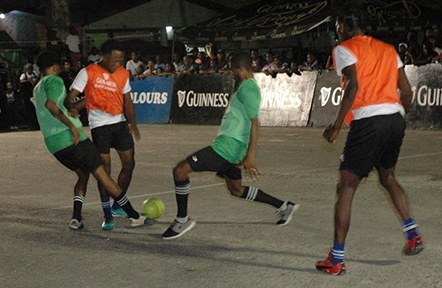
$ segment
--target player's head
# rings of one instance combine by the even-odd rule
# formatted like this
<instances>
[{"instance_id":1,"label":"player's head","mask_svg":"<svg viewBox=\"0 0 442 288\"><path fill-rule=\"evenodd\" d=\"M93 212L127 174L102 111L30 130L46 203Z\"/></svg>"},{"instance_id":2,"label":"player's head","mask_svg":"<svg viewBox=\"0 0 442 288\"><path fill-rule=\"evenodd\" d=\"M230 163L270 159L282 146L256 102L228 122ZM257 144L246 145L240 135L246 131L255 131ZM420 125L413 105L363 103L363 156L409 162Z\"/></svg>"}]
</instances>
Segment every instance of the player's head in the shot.
<instances>
[{"instance_id":1,"label":"player's head","mask_svg":"<svg viewBox=\"0 0 442 288\"><path fill-rule=\"evenodd\" d=\"M233 55L231 62L233 72L236 77L242 77L240 76L244 74L244 72L248 73L252 73L252 60L251 56L247 53L243 52Z\"/></svg>"},{"instance_id":2,"label":"player's head","mask_svg":"<svg viewBox=\"0 0 442 288\"><path fill-rule=\"evenodd\" d=\"M50 75L48 74L58 75L60 72L59 56L55 53L50 51L45 51L40 53L37 57L37 65L43 75Z\"/></svg>"},{"instance_id":3,"label":"player's head","mask_svg":"<svg viewBox=\"0 0 442 288\"><path fill-rule=\"evenodd\" d=\"M342 42L350 39L356 35L361 33L360 22L359 18L352 14L353 15L346 15L338 16L336 20L336 31L340 41Z\"/></svg>"},{"instance_id":4,"label":"player's head","mask_svg":"<svg viewBox=\"0 0 442 288\"><path fill-rule=\"evenodd\" d=\"M102 57L101 66L102 66L110 72L113 73L115 70L123 65L125 60L125 54L124 49L118 41L112 40L108 40L102 45L101 49L101 53Z\"/></svg>"}]
</instances>

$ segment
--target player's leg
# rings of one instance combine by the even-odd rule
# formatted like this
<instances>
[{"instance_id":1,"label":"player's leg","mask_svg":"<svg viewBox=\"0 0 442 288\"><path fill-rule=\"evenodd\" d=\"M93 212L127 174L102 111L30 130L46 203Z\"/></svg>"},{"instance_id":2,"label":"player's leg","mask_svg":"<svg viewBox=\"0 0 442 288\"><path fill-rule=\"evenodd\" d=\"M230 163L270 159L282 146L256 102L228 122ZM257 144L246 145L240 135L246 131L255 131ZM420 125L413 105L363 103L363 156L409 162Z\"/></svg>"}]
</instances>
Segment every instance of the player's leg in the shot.
<instances>
[{"instance_id":1,"label":"player's leg","mask_svg":"<svg viewBox=\"0 0 442 288\"><path fill-rule=\"evenodd\" d=\"M249 186L243 186L241 178L241 171L239 168L232 165L224 172L217 173L220 176L225 178L227 187L231 195L245 199L251 201L263 203L268 204L276 208L278 217L277 224L279 226L283 226L288 224L291 220L295 211L299 209L299 205L292 202L284 201L274 197L255 187Z\"/></svg>"},{"instance_id":2,"label":"player's leg","mask_svg":"<svg viewBox=\"0 0 442 288\"><path fill-rule=\"evenodd\" d=\"M175 186L175 191L177 206L177 214L175 220L167 230L163 233L162 238L167 240L168 239L173 239L177 238L181 236L190 230L195 226L196 222L190 219L188 216L187 207L188 209L188 199L190 191L190 184L189 175L194 171L187 160L182 160L173 170L173 175Z\"/></svg>"},{"instance_id":3,"label":"player's leg","mask_svg":"<svg viewBox=\"0 0 442 288\"><path fill-rule=\"evenodd\" d=\"M403 250L406 255L415 255L422 251L424 247L422 239L418 234L417 229L418 226L413 219L409 210L409 205L404 190L398 182L395 176L395 167L399 158L400 150L405 133L405 129L406 127L404 118L399 113L397 114L388 116L389 132L388 130L389 139L377 168L379 173L379 179L380 183L388 192L389 196L399 215L403 223L403 231L406 237L407 243Z\"/></svg>"},{"instance_id":4,"label":"player's leg","mask_svg":"<svg viewBox=\"0 0 442 288\"><path fill-rule=\"evenodd\" d=\"M100 194L100 198L103 212L104 216L104 222L102 224L102 229L105 230L112 230L114 226L114 222L113 217L111 210L110 194L106 189L101 182L102 181L97 181L97 186ZM106 173L110 176L111 174L111 159L110 154L100 154L101 159L103 164L103 167Z\"/></svg>"},{"instance_id":5,"label":"player's leg","mask_svg":"<svg viewBox=\"0 0 442 288\"><path fill-rule=\"evenodd\" d=\"M118 178L118 184L124 191L128 191L129 186L132 178L132 174L135 166L134 154L135 154L133 137L130 133L130 130L127 122L121 122L110 126L110 129L112 134L111 147L115 148L118 154L121 161L121 169ZM120 216L127 217L123 210L119 207L118 203L114 201L112 208L112 214L115 216Z\"/></svg>"},{"instance_id":6,"label":"player's leg","mask_svg":"<svg viewBox=\"0 0 442 288\"><path fill-rule=\"evenodd\" d=\"M82 206L84 202L87 189L87 186L89 177L89 173L85 173L79 169L73 171L77 174L78 178L77 182L74 188L73 212L72 219L69 226L71 230L78 230L84 228L82 221Z\"/></svg>"}]
</instances>

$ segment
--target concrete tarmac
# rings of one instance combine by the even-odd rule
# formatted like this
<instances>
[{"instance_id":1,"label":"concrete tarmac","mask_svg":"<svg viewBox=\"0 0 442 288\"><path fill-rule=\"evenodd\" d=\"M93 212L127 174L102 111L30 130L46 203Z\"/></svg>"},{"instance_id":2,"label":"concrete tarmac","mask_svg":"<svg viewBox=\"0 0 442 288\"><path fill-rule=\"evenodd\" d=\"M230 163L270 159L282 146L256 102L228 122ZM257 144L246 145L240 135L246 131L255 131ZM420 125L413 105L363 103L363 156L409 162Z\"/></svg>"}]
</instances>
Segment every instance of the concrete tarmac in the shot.
<instances>
[{"instance_id":1,"label":"concrete tarmac","mask_svg":"<svg viewBox=\"0 0 442 288\"><path fill-rule=\"evenodd\" d=\"M360 185L353 204L351 227L346 246L347 275L339 277L324 276L314 268L315 261L325 259L333 240L333 210L339 162L347 131L343 130L336 145L328 145L322 138L323 128L261 128L257 164L263 174L257 183L247 182L281 199L295 201L301 205L292 222L286 227L276 227L275 209L266 205L248 202L228 195L225 185L210 172L191 175L192 190L189 199L189 215L198 222L196 227L180 239L165 241L160 238L176 214L172 167L189 154L210 144L216 135L218 126L140 125L142 140L136 144L136 166L128 195L135 207L140 210L143 200L153 197L161 198L165 202L166 211L155 226L131 229L128 219L117 218L114 231L101 231L102 214L96 182L91 176L83 212L85 227L83 231L69 231L68 225L72 212L73 187L76 180L76 175L62 166L46 149L40 132L21 132L0 134L1 184L0 197L0 287L103 287L112 288L141 287L145 288L164 287L194 288L199 287L327 287L442 287L442 149L442 133L438 131L407 131L396 174L408 194L414 216L427 243L426 250L416 256L403 256L400 251L405 243L400 222L391 208L385 193L378 184L376 171ZM116 178L120 168L117 154L113 150L112 177Z\"/></svg>"}]
</instances>

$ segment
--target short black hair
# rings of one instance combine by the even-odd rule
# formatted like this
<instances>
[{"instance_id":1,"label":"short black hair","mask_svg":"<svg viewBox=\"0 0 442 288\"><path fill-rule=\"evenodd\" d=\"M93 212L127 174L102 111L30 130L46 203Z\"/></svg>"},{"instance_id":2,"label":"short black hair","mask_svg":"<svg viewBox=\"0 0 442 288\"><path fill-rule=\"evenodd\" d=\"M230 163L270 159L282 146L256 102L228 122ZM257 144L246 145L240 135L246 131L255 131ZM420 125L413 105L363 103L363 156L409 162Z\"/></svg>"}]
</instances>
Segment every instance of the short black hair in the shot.
<instances>
[{"instance_id":1,"label":"short black hair","mask_svg":"<svg viewBox=\"0 0 442 288\"><path fill-rule=\"evenodd\" d=\"M360 19L356 16L353 14L349 14L351 15L341 15L336 18L336 20L338 23L342 23L346 25L350 30L351 31L353 31L361 28L360 21Z\"/></svg>"},{"instance_id":2,"label":"short black hair","mask_svg":"<svg viewBox=\"0 0 442 288\"><path fill-rule=\"evenodd\" d=\"M252 68L252 60L251 56L247 53L243 52L235 54L234 53L232 60L232 67L236 69L243 68L244 68L247 70L251 70Z\"/></svg>"},{"instance_id":3,"label":"short black hair","mask_svg":"<svg viewBox=\"0 0 442 288\"><path fill-rule=\"evenodd\" d=\"M37 63L36 63L40 70L40 71L44 72L47 69L55 65L55 64L59 64L59 55L56 54L56 53L49 51L42 51L37 57Z\"/></svg>"},{"instance_id":4,"label":"short black hair","mask_svg":"<svg viewBox=\"0 0 442 288\"><path fill-rule=\"evenodd\" d=\"M125 51L120 42L119 42L115 40L109 40L102 44L101 49L101 55L104 56L109 55L113 52L111 51Z\"/></svg>"}]
</instances>

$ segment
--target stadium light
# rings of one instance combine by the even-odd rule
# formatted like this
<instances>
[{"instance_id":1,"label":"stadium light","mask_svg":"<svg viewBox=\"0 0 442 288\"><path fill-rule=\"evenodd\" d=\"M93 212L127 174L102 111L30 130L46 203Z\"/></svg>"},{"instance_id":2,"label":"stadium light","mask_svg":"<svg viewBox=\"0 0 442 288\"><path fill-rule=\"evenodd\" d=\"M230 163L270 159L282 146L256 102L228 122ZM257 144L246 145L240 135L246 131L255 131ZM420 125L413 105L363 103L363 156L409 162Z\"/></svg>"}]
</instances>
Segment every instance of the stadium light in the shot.
<instances>
[{"instance_id":1,"label":"stadium light","mask_svg":"<svg viewBox=\"0 0 442 288\"><path fill-rule=\"evenodd\" d=\"M166 30L167 32L171 32L173 29L173 27L171 26L166 26Z\"/></svg>"},{"instance_id":2,"label":"stadium light","mask_svg":"<svg viewBox=\"0 0 442 288\"><path fill-rule=\"evenodd\" d=\"M6 17L4 13L0 13L0 19L5 19L5 17Z\"/></svg>"}]
</instances>

